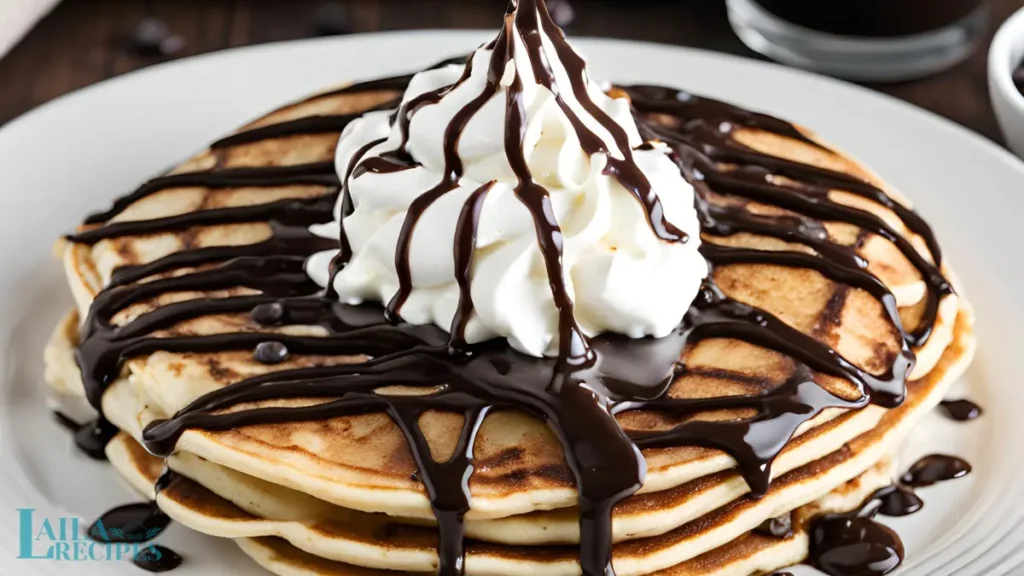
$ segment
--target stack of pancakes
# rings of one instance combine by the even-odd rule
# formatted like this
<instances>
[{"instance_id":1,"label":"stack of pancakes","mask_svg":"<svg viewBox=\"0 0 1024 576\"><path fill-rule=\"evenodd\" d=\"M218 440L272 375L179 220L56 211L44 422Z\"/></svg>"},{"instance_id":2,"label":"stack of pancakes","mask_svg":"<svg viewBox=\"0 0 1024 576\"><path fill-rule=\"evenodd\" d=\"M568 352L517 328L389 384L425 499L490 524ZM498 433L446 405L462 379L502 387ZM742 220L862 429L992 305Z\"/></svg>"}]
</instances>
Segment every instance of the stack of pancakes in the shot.
<instances>
[{"instance_id":1,"label":"stack of pancakes","mask_svg":"<svg viewBox=\"0 0 1024 576\"><path fill-rule=\"evenodd\" d=\"M156 420L166 420L208 393L272 371L367 361L369 356L290 355L274 365L255 360L252 349L209 352L157 350L129 354L119 375L104 387L101 414L121 431L107 447L108 459L131 486L176 521L208 535L234 539L250 557L275 573L290 575L381 575L438 570L438 535L430 502L404 434L387 414L379 412L304 422L264 423L220 431L185 429L167 462L142 448L143 429ZM916 419L937 404L973 354L972 316L963 300L953 293L942 295L930 336L914 352L917 358L903 403L891 410L872 404L853 410L828 408L801 425L771 464L771 484L764 496L754 497L734 458L707 445L644 448L648 474L640 491L617 505L613 514L613 564L617 575L754 574L793 564L807 558L811 523L818 514L854 509L875 490L891 483L892 454ZM473 445L465 566L467 575L574 575L580 573L577 492L559 440L543 420L518 410L489 412ZM902 337L874 296L810 269L759 263L715 265L713 279L727 296L765 311L838 352L866 372L880 375L900 352ZM97 241L62 243L62 258L77 306L58 327L45 354L47 379L61 410L82 421L90 417L76 353L82 321L116 273L185 252L264 243L272 234L271 217L245 222L202 224L141 232L130 227ZM339 130L298 134L266 128L310 118L354 116L401 94L370 83L363 89L333 92L285 107L245 127L246 135L262 128L264 137L224 142L177 167L172 174L332 162ZM688 369L672 387L674 398L705 398L754 394L782 385L794 372L794 360L782 354L729 338L711 338L687 346L679 359ZM82 225L81 233L127 223L297 199L336 198L337 186L315 183L205 187L184 183L135 198L107 222ZM904 328L915 330L927 306L928 288L921 274L890 241L847 223L825 222L831 242L854 250L894 296ZM814 136L792 137L752 125L732 127L730 138L737 145L766 155L848 174L890 191L875 177L845 155L808 143ZM247 313L207 314L156 328L151 336L178 340L227 333L326 337L322 326L260 324ZM110 321L128 333L135 322L186 301L234 298L259 293L242 282L209 290L165 291L128 303ZM451 459L463 427L463 415L429 410L418 421L436 463ZM928 248L891 209L860 196L835 189L831 201L877 215L930 259ZM745 233L704 236L704 243L766 251L815 252L806 245ZM634 410L617 416L625 429L669 428L676 424L669 415ZM129 286L222 267L215 259L192 267L154 268L153 275L136 274ZM308 405L322 400L275 397L228 410ZM834 376L819 375L820 382L838 395L854 399L864 391ZM692 418L720 421L750 417L740 409L711 411ZM745 208L755 215L786 215L780 207L750 203ZM764 525L778 518L789 520L789 532L769 534ZM674 130L673 118L652 113L649 120ZM155 491L165 464L174 474ZM377 393L414 393L398 388Z\"/></svg>"}]
</instances>

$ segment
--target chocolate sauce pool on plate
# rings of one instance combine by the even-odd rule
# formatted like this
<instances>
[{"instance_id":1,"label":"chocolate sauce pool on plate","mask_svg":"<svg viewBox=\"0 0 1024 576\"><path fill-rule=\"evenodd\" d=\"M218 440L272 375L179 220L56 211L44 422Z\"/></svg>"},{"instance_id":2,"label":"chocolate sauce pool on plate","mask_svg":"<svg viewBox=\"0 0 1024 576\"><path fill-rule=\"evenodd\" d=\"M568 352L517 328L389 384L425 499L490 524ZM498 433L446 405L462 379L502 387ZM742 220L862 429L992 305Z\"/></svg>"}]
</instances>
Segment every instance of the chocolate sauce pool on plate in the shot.
<instances>
[{"instance_id":1,"label":"chocolate sauce pool on plate","mask_svg":"<svg viewBox=\"0 0 1024 576\"><path fill-rule=\"evenodd\" d=\"M158 573L166 572L174 569L178 567L182 564L183 560L181 556L172 550L162 545L153 545L140 551L133 559L133 564L138 567L149 572Z\"/></svg>"},{"instance_id":2,"label":"chocolate sauce pool on plate","mask_svg":"<svg viewBox=\"0 0 1024 576\"><path fill-rule=\"evenodd\" d=\"M171 520L152 502L121 505L109 510L88 528L88 535L97 542L110 543L137 543L150 541L155 538L170 524Z\"/></svg>"},{"instance_id":3,"label":"chocolate sauce pool on plate","mask_svg":"<svg viewBox=\"0 0 1024 576\"><path fill-rule=\"evenodd\" d=\"M961 477L970 471L970 466L960 458L942 455L929 455L919 460L912 465L899 484L878 490L858 508L848 513L827 515L813 520L811 528L811 548L808 563L832 576L869 576L886 574L900 565L904 556L903 542L893 530L875 521L874 516L903 516L915 513L923 507L923 501L913 492L912 487L927 486L937 482Z\"/></svg>"},{"instance_id":4,"label":"chocolate sauce pool on plate","mask_svg":"<svg viewBox=\"0 0 1024 576\"><path fill-rule=\"evenodd\" d=\"M820 519L815 523L811 536L811 564L831 576L863 576L887 574L896 568L902 562L904 550L901 540L893 530L876 522L872 518L853 515L830 515Z\"/></svg>"},{"instance_id":5,"label":"chocolate sauce pool on plate","mask_svg":"<svg viewBox=\"0 0 1024 576\"><path fill-rule=\"evenodd\" d=\"M941 402L940 407L943 412L950 418L957 421L966 421L973 420L979 417L983 414L982 408L970 400L964 399L958 400L945 400Z\"/></svg>"},{"instance_id":6,"label":"chocolate sauce pool on plate","mask_svg":"<svg viewBox=\"0 0 1024 576\"><path fill-rule=\"evenodd\" d=\"M81 424L63 413L59 411L54 411L53 416L57 423L67 430L73 433L77 431L81 426Z\"/></svg>"},{"instance_id":7,"label":"chocolate sauce pool on plate","mask_svg":"<svg viewBox=\"0 0 1024 576\"><path fill-rule=\"evenodd\" d=\"M369 158L367 146L339 179L331 162L276 167L223 168L158 177L89 219L71 241L89 245L104 239L231 223L270 221L272 237L257 244L186 249L144 265L117 269L112 284L97 296L83 325L78 357L89 401L98 408L103 392L117 378L126 359L155 352L265 351L264 361L288 355L369 355L366 363L281 370L246 379L201 397L170 419L153 423L144 431L144 444L154 454L169 455L186 429L217 431L253 424L325 419L381 411L391 415L406 437L438 523L441 576L464 573L464 515L469 509L468 479L473 471L473 443L481 423L491 409L518 409L545 419L561 441L579 493L582 572L587 576L611 576L611 508L640 488L647 470L640 449L685 445L712 447L732 455L756 498L767 491L773 459L800 425L827 408L897 407L902 401L915 347L928 341L941 298L953 291L939 270L941 251L925 220L871 184L853 176L762 154L740 144L731 135L733 127L765 130L828 151L787 122L674 89L654 86L626 86L643 136L668 144L684 176L694 185L702 234L713 238L748 232L806 245L815 252L743 250L704 242L702 252L713 268L745 262L813 269L846 288L837 295L840 306L850 289L859 287L878 298L903 341L885 370L870 375L827 346L766 312L728 298L709 277L678 329L664 339L632 339L611 335L586 339L576 325L561 265L561 233L550 214L548 193L530 174L522 150L525 113L520 76L506 88L506 154L518 181L516 194L533 216L559 317L560 357L534 359L515 352L504 341L468 346L461 335L473 308L467 281L485 185L470 196L458 220L453 254L461 298L452 331L403 323L400 309L411 288L407 262L409 237L424 209L452 189L462 168L456 149L465 123L495 94L506 63L524 49L534 65L531 79L559 94L570 94L611 135L623 156L611 158L606 169L640 204L654 233L665 242L686 242L686 235L666 221L657 196L636 165L624 131L588 97L584 68L539 0L522 0L507 13L503 30L492 43L486 89L457 113L444 134L445 179L409 209L395 255L401 286L387 308L341 305L305 275L304 260L314 252L342 247L331 268L336 274L352 255L343 231L337 242L312 236L308 225L334 221L333 206L340 198L344 215L353 209L346 182L362 172L403 170L414 161L403 147ZM790 356L796 365L788 382L758 395L695 399L671 398L668 386L679 376L700 371L677 363L685 346L706 338L735 338ZM894 298L851 247L833 242L821 221L845 222L890 240L920 272L928 288L922 323L904 332ZM207 210L145 221L108 222L135 201L174 186L271 188L292 183L322 187L322 197ZM201 336L155 337L157 331L189 318L232 313L248 314L261 325L320 325L329 335L310 337L253 331ZM248 130L217 142L214 150L294 134L337 133L356 116L316 116ZM454 455L448 462L436 463L416 422L427 410L455 411L466 418ZM677 417L724 409L748 409L754 417L725 421L692 420L665 431L623 431L614 416L632 410L651 410ZM241 287L253 288L257 294L178 302L115 327L110 320L126 306L169 292ZM842 189L889 207L927 246L933 258L927 259L880 217L830 200L832 189ZM392 115L405 134L416 110L435 104L454 84L411 99ZM559 96L558 102L588 155L609 150ZM311 406L223 412L237 404L301 396L325 401ZM331 94L395 91L394 107L410 75L353 85ZM852 381L863 393L857 399L838 398L816 382L819 373ZM568 72L569 82L561 87L539 53L543 34ZM377 388L398 384L433 390L418 397L377 394ZM786 215L763 215L746 209L753 202L785 208ZM141 282L143 278L188 267L195 270Z\"/></svg>"},{"instance_id":8,"label":"chocolate sauce pool on plate","mask_svg":"<svg viewBox=\"0 0 1024 576\"><path fill-rule=\"evenodd\" d=\"M88 528L86 534L93 540L100 543L140 545L151 541L160 536L171 523L171 519L161 511L155 501L128 504L113 508L105 513ZM163 545L151 544L139 549L133 559L133 564L142 569L156 573L169 571L181 565L182 557ZM154 489L156 495L171 485L178 478L173 471L166 469L157 480Z\"/></svg>"},{"instance_id":9,"label":"chocolate sauce pool on plate","mask_svg":"<svg viewBox=\"0 0 1024 576\"><path fill-rule=\"evenodd\" d=\"M920 497L910 488L902 485L894 485L875 494L873 498L877 499L879 504L878 513L884 516L895 517L910 515L920 510L924 504Z\"/></svg>"},{"instance_id":10,"label":"chocolate sauce pool on plate","mask_svg":"<svg viewBox=\"0 0 1024 576\"><path fill-rule=\"evenodd\" d=\"M938 454L934 454L923 457L918 461L902 476L901 481L905 486L918 487L929 486L938 482L963 477L972 471L970 464L963 459L953 456Z\"/></svg>"}]
</instances>

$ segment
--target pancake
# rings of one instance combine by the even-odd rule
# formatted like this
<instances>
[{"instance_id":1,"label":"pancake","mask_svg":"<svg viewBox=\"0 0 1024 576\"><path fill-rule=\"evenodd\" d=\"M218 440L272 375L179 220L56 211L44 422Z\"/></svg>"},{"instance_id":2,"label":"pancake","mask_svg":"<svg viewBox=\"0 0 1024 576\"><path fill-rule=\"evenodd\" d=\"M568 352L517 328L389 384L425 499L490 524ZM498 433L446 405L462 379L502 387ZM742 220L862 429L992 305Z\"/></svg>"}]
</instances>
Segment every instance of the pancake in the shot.
<instances>
[{"instance_id":1,"label":"pancake","mask_svg":"<svg viewBox=\"0 0 1024 576\"><path fill-rule=\"evenodd\" d=\"M870 494L890 484L895 468L891 459L884 459L870 469L821 498L792 512L792 521L796 527L792 535L782 538L750 533L690 560L656 573L661 575L716 574L748 574L771 570L800 562L806 557L808 544L807 529L811 519L819 515L855 509ZM159 496L161 507L176 519L190 518L193 524L230 526L229 532L234 535L220 534L225 537L234 537L241 547L261 564L277 574L357 575L409 573L371 569L329 560L302 550L280 538L253 536L238 537L241 532L259 533L259 518L190 480L180 478L173 481ZM151 456L124 434L108 445L111 461L140 494L152 496L152 487L162 472L162 461ZM371 542L383 545L402 540L414 538L410 528L372 522L360 525ZM387 549L387 555L403 555L402 546L396 545ZM496 573L507 574L527 573L501 566Z\"/></svg>"},{"instance_id":2,"label":"pancake","mask_svg":"<svg viewBox=\"0 0 1024 576\"><path fill-rule=\"evenodd\" d=\"M820 500L794 511L793 515L798 527L791 536L783 539L751 533L741 537L726 545L656 574L660 576L715 576L765 574L779 568L796 564L807 556L809 543L808 528L813 518L826 514L843 512L857 508L863 500L875 490L884 486L890 481L890 466L883 462L858 478L841 486ZM272 572L285 576L381 576L389 573L328 561L304 552L279 539L271 538L244 538L235 540L245 553Z\"/></svg>"},{"instance_id":3,"label":"pancake","mask_svg":"<svg viewBox=\"0 0 1024 576\"><path fill-rule=\"evenodd\" d=\"M616 542L662 534L708 513L746 494L748 489L742 477L732 472L712 474L664 491L636 496L621 503L615 510L613 529ZM540 512L489 520L472 520L467 523L467 534L473 538L493 543L526 545L575 543L579 541L578 512L574 507L554 512ZM885 410L874 408L849 413L822 425L790 442L774 463L773 470L780 476L820 458L819 454L828 454L840 449L867 429L876 429ZM156 411L136 394L134 386L126 380L110 387L104 401L104 412L109 419L134 438L141 441L142 430L152 421L168 416ZM80 391L80 377L73 359L74 337L77 324L74 314L69 314L61 328L56 331L47 350L49 371L68 375L54 384L66 391L68 379L73 381L72 388ZM295 507L282 502L309 499L297 491L277 488L282 508ZM184 473L177 465L180 460L204 463L208 466L218 467L185 451L170 460L171 468ZM236 488L220 492L225 498L237 493L243 501L258 502L266 498L246 497ZM217 473L234 475L250 482L260 482L256 477L225 469ZM945 390L952 377L944 376L933 383L937 390ZM326 502L317 500L323 507L332 507Z\"/></svg>"},{"instance_id":4,"label":"pancake","mask_svg":"<svg viewBox=\"0 0 1024 576\"><path fill-rule=\"evenodd\" d=\"M247 476L186 453L179 453L167 462L179 477L159 493L156 500L162 510L175 520L200 532L226 538L279 538L308 554L349 565L388 570L428 571L437 569L435 529L411 524L410 520L347 510L261 480ZM769 518L809 505L838 486L868 472L894 448L919 416L936 405L952 381L959 377L973 356L972 316L965 310L958 319L956 340L929 376L912 384L907 402L886 414L879 426L825 457L777 478L766 496L760 499L738 498L662 536L632 540L616 546L612 552L617 575L647 574L662 568L670 573L690 573L676 566L744 540L742 535ZM466 574L578 574L574 549L549 546L524 548L470 542L467 547ZM152 498L154 485L163 468L163 460L149 454L125 433L108 446L107 452L116 469L140 492ZM470 538L482 537L472 522L467 526ZM517 519L519 527L532 524L529 516Z\"/></svg>"},{"instance_id":5,"label":"pancake","mask_svg":"<svg viewBox=\"0 0 1024 576\"><path fill-rule=\"evenodd\" d=\"M216 433L188 430L181 436L179 447L240 470L303 490L346 507L426 518L433 516L420 483L410 479L416 467L401 433L384 414L342 418L329 430L293 422ZM837 310L833 297L841 287L813 270L742 264L722 267L715 277L728 293L771 312L790 325L836 346L845 356L877 369L892 357L895 340L883 347L876 335L891 332L890 323L871 296L854 289ZM556 438L539 419L501 411L485 420L475 447L476 468L470 483L474 503L469 518L495 518L573 505L576 498L573 479ZM82 314L116 270L152 263L177 252L264 241L269 232L266 223L190 227L188 232L119 236L92 244L68 244L64 261ZM128 360L127 367L146 389L147 398L165 414L174 414L201 395L268 370L252 359L250 352L172 353L160 351ZM700 370L676 382L673 395L733 395L778 385L792 371L792 361L783 355L734 340L704 340L687 352L686 363ZM142 218L168 218L201 209L205 210L315 195L326 190L315 186L278 186L257 188L171 188L142 198L112 220L109 226ZM289 137L210 151L183 165L179 172L217 165L220 170L298 162L307 165L328 159L331 151L318 139ZM736 465L728 455L702 446L646 449L648 472L643 491L665 490ZM186 321L154 335L249 333L325 334L317 327L264 328L237 313ZM257 122L256 126L271 125L306 114L349 113L365 105L366 95L359 92L310 99ZM891 277L909 280L905 285L891 287L894 293L917 291L912 267L883 240L858 240L857 254L877 268L896 271ZM926 346L917 350L916 376L923 376L948 342L951 326L957 305L955 295L943 298L940 320ZM232 288L217 292L174 292L134 304L114 317L115 324L125 325L142 314L174 303L197 298L236 296L250 289ZM452 446L461 428L459 419L436 418L424 422L424 433L437 445ZM301 356L275 366L276 370L353 361L352 357ZM780 247L773 238L735 235L729 241L773 251ZM837 155L812 159L825 166L838 164L859 175L853 162ZM632 413L625 416L627 427L663 426ZM855 394L848 384L821 376L834 391ZM838 411L827 410L797 433L838 416ZM779 141L762 135L767 152L778 153ZM787 152L795 157L807 154L804 144L793 144ZM900 308L913 326L914 305ZM871 210L884 217L888 209L872 204ZM867 416L856 434L871 427ZM385 98L373 93L371 103Z\"/></svg>"}]
</instances>

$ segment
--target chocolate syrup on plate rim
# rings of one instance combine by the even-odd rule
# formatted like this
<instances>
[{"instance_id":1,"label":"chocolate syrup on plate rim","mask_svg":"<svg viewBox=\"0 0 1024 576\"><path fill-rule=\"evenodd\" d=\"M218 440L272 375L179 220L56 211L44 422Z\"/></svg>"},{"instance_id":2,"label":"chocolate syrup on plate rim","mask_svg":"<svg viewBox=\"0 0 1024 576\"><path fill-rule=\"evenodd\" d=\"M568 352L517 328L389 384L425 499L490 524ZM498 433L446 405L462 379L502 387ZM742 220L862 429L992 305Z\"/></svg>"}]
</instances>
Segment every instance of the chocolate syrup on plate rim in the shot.
<instances>
[{"instance_id":1,"label":"chocolate syrup on plate rim","mask_svg":"<svg viewBox=\"0 0 1024 576\"><path fill-rule=\"evenodd\" d=\"M978 405L972 401L965 399L957 400L943 400L940 404L941 410L950 418L957 421L969 421L979 418L983 413L983 409Z\"/></svg>"},{"instance_id":2,"label":"chocolate syrup on plate rim","mask_svg":"<svg viewBox=\"0 0 1024 576\"><path fill-rule=\"evenodd\" d=\"M352 256L343 228L338 243L311 235L308 225L333 221L333 207L340 193L344 215L353 209L344 184L361 171L402 170L413 161L403 147L369 158L367 145L339 180L330 162L281 167L225 168L159 177L115 202L111 210L91 216L71 241L90 245L104 239L236 222L271 222L272 237L254 245L187 249L146 264L116 270L111 284L95 298L83 326L78 356L89 401L98 408L105 389L117 378L126 359L155 352L209 352L246 349L271 362L283 354L366 355L374 358L362 364L280 370L244 380L200 397L169 420L152 423L144 432L144 444L152 453L168 456L186 429L226 430L246 425L315 420L382 411L389 413L406 437L438 522L440 575L464 573L464 514L470 509L468 481L473 469L473 443L482 420L493 409L520 409L545 419L562 443L579 491L582 570L586 576L611 575L611 514L613 506L639 489L647 471L640 449L691 444L720 449L733 457L756 498L768 490L772 461L800 425L827 408L895 407L902 402L915 347L927 342L942 297L953 291L938 269L942 253L925 221L871 184L848 175L762 154L740 144L731 135L732 127L754 127L822 148L789 123L674 89L650 86L626 87L644 137L668 143L684 176L694 185L703 234L712 238L748 232L810 246L815 254L731 248L705 242L701 249L712 268L738 263L760 263L814 269L843 287L836 296L839 306L851 287L864 289L879 299L903 341L885 373L870 375L821 342L793 328L767 312L728 298L709 277L679 327L665 339L632 339L609 335L587 340L576 325L561 265L561 233L550 214L548 193L529 173L522 151L525 112L519 75L506 90L506 154L518 180L516 194L533 216L559 317L560 353L557 358L527 358L500 341L468 346L462 333L474 306L468 288L479 212L489 188L486 184L471 195L458 219L453 256L461 297L450 334L431 326L412 326L401 321L401 307L410 291L408 243L421 213L456 184L462 168L455 152L464 125L497 90L505 65L522 46L533 64L534 80L552 90L587 153L607 152L605 144L584 125L560 95L571 94L614 138L624 157L612 157L606 168L640 203L655 234L665 242L686 242L687 236L666 221L657 197L635 163L625 133L587 96L584 63L571 51L541 1L523 0L509 9L502 32L492 43L486 90L457 113L443 136L447 177L410 207L396 251L400 288L386 308L342 305L314 284L303 270L305 258L316 251L342 247L332 264L332 278ZM677 376L698 371L677 362L687 345L706 338L734 338L786 354L798 364L788 381L775 389L752 395L699 399L671 398L667 390ZM891 241L920 272L929 289L923 321L914 332L904 332L894 298L851 247L832 242L821 221L847 222ZM322 185L322 197L203 211L152 220L106 223L136 200L172 187L270 187L292 184ZM329 331L325 338L256 332L158 337L153 333L188 319L223 313L247 313L263 325L320 325ZM614 415L641 408L679 417L719 409L753 409L750 418L712 422L694 420L665 431L626 431ZM218 141L214 150L289 135L337 132L356 116L320 116L252 129ZM466 419L453 458L435 462L417 421L428 409L462 413ZM258 290L258 294L172 303L117 327L110 320L124 307L168 292L241 287ZM829 200L828 190L843 189L888 206L915 233L925 239L933 264L879 217ZM409 119L421 108L438 102L452 85L410 100L392 115L407 136ZM323 403L296 408L261 408L219 413L241 403L296 397L322 399ZM863 392L856 400L837 397L815 381L818 373L849 379ZM330 94L394 90L397 101L410 75L354 85ZM568 73L569 85L560 87L540 51L540 35L546 35ZM376 389L397 383L431 390L419 396L386 396ZM785 216L758 215L745 209L750 202L776 205L789 211ZM181 273L138 283L143 278L175 270ZM737 201L723 206L710 199L723 196Z\"/></svg>"}]
</instances>

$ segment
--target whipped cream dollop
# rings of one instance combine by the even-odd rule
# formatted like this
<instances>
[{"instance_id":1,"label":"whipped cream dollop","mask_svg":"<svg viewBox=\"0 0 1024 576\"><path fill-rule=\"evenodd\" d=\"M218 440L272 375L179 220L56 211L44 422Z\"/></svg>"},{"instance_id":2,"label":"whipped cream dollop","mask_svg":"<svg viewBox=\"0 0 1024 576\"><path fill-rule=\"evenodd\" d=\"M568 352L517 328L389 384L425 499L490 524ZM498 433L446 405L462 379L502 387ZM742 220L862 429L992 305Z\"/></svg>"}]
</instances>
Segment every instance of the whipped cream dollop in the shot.
<instances>
[{"instance_id":1,"label":"whipped cream dollop","mask_svg":"<svg viewBox=\"0 0 1024 576\"><path fill-rule=\"evenodd\" d=\"M558 354L560 333L557 302L539 242L534 216L516 193L521 183L511 164L507 148L509 90L516 89L515 100L525 112L521 150L532 179L545 189L550 200L548 211L561 228L561 269L579 330L587 337L610 331L635 338L667 335L681 322L709 269L699 252L699 229L693 193L663 143L643 142L626 99L608 97L583 69L564 66L550 35L540 34L540 47L531 54L519 33L506 36L513 45L495 87L494 44L477 49L466 65L447 65L414 75L401 104L409 104L407 127L395 110L369 112L344 130L337 147L336 164L353 209L343 217L340 198L333 223L311 227L314 234L338 239L340 220L352 252L348 263L335 275L333 288L344 303L391 302L401 286L395 258L400 236L414 200L441 187L444 191L418 214L408 245L409 293L396 312L408 324L433 324L450 331L461 300L454 253L458 221L471 197L480 199L469 283L473 311L462 326L462 337L469 344L503 336L520 352L535 356ZM609 163L629 161L646 179L667 222L686 236L673 242L659 236L642 201L621 183ZM316 253L307 263L308 274L323 287L329 282L331 261L338 251ZM453 150L461 167L454 178L445 151L446 133L454 122L465 122ZM543 53L556 89L538 82L531 56ZM580 123L603 143L603 151L588 154L582 141ZM478 106L472 103L490 90L494 93ZM460 117L469 106L474 114L466 120ZM609 128L609 120L621 131L615 134ZM393 163L380 164L382 155Z\"/></svg>"}]
</instances>

